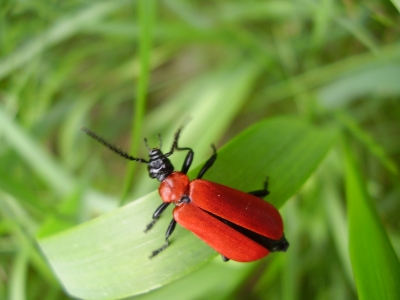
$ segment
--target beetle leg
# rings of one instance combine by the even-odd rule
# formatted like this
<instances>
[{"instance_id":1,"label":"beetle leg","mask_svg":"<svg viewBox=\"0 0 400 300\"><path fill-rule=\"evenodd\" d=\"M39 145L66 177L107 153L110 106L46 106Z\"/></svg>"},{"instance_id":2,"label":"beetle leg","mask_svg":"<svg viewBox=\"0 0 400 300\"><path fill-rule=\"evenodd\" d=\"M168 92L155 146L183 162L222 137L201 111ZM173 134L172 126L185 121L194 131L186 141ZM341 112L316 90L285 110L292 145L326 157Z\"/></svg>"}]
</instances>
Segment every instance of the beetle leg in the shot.
<instances>
[{"instance_id":1,"label":"beetle leg","mask_svg":"<svg viewBox=\"0 0 400 300\"><path fill-rule=\"evenodd\" d=\"M253 192L248 192L248 194L250 194L256 196L260 198L262 198L270 194L269 190L268 189L268 177L267 177L265 182L264 183L264 189L260 190L252 191Z\"/></svg>"},{"instance_id":2,"label":"beetle leg","mask_svg":"<svg viewBox=\"0 0 400 300\"><path fill-rule=\"evenodd\" d=\"M229 261L230 259L225 256L221 254L222 260L225 262Z\"/></svg>"},{"instance_id":3,"label":"beetle leg","mask_svg":"<svg viewBox=\"0 0 400 300\"><path fill-rule=\"evenodd\" d=\"M211 146L213 150L213 155L209 158L200 171L197 177L197 179L203 178L202 177L205 173L214 163L217 157L216 149L214 145L211 145Z\"/></svg>"},{"instance_id":4,"label":"beetle leg","mask_svg":"<svg viewBox=\"0 0 400 300\"><path fill-rule=\"evenodd\" d=\"M150 259L152 258L168 247L170 243L169 240L170 235L172 234L176 226L177 223L173 218L169 225L166 232L166 241L164 245L158 249L153 251L149 257Z\"/></svg>"},{"instance_id":5,"label":"beetle leg","mask_svg":"<svg viewBox=\"0 0 400 300\"><path fill-rule=\"evenodd\" d=\"M178 142L180 135L181 130L182 130L182 126L181 128L180 127L176 133L175 132L173 143L171 149L168 153L165 154L167 157L171 155L174 151L174 150L178 148Z\"/></svg>"},{"instance_id":6,"label":"beetle leg","mask_svg":"<svg viewBox=\"0 0 400 300\"><path fill-rule=\"evenodd\" d=\"M156 210L153 214L152 218L153 218L152 222L147 225L144 231L145 232L149 231L154 225L162 213L168 206L171 203L162 203Z\"/></svg>"},{"instance_id":7,"label":"beetle leg","mask_svg":"<svg viewBox=\"0 0 400 300\"><path fill-rule=\"evenodd\" d=\"M187 150L189 151L186 156L186 157L182 166L181 172L185 174L187 174L188 171L192 163L194 155L194 151L190 148L175 148L178 150Z\"/></svg>"},{"instance_id":8,"label":"beetle leg","mask_svg":"<svg viewBox=\"0 0 400 300\"><path fill-rule=\"evenodd\" d=\"M178 146L178 142L182 128L180 128L175 134L173 143L171 149L168 153L165 154L165 157L170 157L168 156L172 155L175 150L182 151L188 151L187 155L185 159L182 167L181 172L185 174L187 173L192 163L194 155L194 150L193 152L192 148L186 147L180 147Z\"/></svg>"}]
</instances>

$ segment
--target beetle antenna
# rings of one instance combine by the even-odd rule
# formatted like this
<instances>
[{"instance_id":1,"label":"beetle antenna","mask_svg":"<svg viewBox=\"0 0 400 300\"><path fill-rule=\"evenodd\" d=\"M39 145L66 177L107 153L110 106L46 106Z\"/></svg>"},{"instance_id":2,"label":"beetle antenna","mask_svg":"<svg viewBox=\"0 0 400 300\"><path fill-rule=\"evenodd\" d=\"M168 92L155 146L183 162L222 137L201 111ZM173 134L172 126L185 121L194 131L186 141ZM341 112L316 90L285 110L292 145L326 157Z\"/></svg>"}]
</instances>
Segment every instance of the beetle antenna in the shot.
<instances>
[{"instance_id":1,"label":"beetle antenna","mask_svg":"<svg viewBox=\"0 0 400 300\"><path fill-rule=\"evenodd\" d=\"M147 138L144 138L144 142L147 149L149 151L152 149L149 147Z\"/></svg>"},{"instance_id":2,"label":"beetle antenna","mask_svg":"<svg viewBox=\"0 0 400 300\"><path fill-rule=\"evenodd\" d=\"M143 163L148 163L148 161L144 159L134 157L125 152L118 147L107 141L92 131L85 127L81 127L82 132L83 131L88 135L108 148L112 151L121 156L129 160L131 160Z\"/></svg>"},{"instance_id":3,"label":"beetle antenna","mask_svg":"<svg viewBox=\"0 0 400 300\"><path fill-rule=\"evenodd\" d=\"M162 139L161 134L159 134L157 135L159 142L159 148L161 151L162 145Z\"/></svg>"}]
</instances>

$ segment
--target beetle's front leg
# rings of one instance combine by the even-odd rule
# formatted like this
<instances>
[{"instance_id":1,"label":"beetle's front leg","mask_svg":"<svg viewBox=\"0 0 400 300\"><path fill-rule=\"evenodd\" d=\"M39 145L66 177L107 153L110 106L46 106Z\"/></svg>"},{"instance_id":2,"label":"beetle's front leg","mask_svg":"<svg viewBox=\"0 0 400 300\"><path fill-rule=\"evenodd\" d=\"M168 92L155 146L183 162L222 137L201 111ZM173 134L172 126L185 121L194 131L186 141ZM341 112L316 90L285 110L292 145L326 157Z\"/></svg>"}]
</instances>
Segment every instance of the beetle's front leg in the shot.
<instances>
[{"instance_id":1,"label":"beetle's front leg","mask_svg":"<svg viewBox=\"0 0 400 300\"><path fill-rule=\"evenodd\" d=\"M213 150L213 154L206 162L200 171L197 177L197 179L201 179L203 175L204 175L206 171L208 171L214 163L217 157L216 149L214 145L211 145L211 146Z\"/></svg>"},{"instance_id":2,"label":"beetle's front leg","mask_svg":"<svg viewBox=\"0 0 400 300\"><path fill-rule=\"evenodd\" d=\"M192 163L194 155L194 152L192 148L186 147L180 147L178 146L178 142L182 128L182 126L175 134L173 143L171 149L168 153L165 154L165 157L168 157L173 154L174 150L181 151L188 151L182 167L181 170L182 173L187 174L188 171Z\"/></svg>"},{"instance_id":3,"label":"beetle's front leg","mask_svg":"<svg viewBox=\"0 0 400 300\"><path fill-rule=\"evenodd\" d=\"M172 234L176 226L176 222L177 223L173 218L169 225L166 232L166 236L165 240L166 240L164 245L158 249L153 251L149 257L150 259L152 258L168 247L170 243L169 240L170 235Z\"/></svg>"},{"instance_id":4,"label":"beetle's front leg","mask_svg":"<svg viewBox=\"0 0 400 300\"><path fill-rule=\"evenodd\" d=\"M144 231L145 232L149 231L154 225L162 213L168 206L171 203L162 203L156 210L153 214L153 218L152 222L147 225Z\"/></svg>"}]
</instances>

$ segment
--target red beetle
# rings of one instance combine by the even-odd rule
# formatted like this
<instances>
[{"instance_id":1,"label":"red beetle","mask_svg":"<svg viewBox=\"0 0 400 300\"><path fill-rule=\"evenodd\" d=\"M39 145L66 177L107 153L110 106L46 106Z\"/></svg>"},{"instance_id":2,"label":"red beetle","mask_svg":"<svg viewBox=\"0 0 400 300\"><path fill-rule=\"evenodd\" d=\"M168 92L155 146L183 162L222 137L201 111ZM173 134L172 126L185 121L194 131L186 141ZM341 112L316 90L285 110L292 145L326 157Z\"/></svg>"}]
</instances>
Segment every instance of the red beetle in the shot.
<instances>
[{"instance_id":1,"label":"red beetle","mask_svg":"<svg viewBox=\"0 0 400 300\"><path fill-rule=\"evenodd\" d=\"M264 189L248 193L242 192L220 184L201 179L204 174L213 164L217 156L215 147L212 146L214 152L200 171L196 179L191 181L186 174L190 168L194 154L193 149L177 147L181 129L177 131L170 151L164 155L161 151L161 137L159 148L149 148L145 139L146 145L149 151L149 160L134 158L86 128L82 128L87 134L124 158L148 164L149 177L156 178L161 182L159 192L163 202L156 210L153 215L153 221L147 225L145 232L152 228L158 218L170 203L174 203L173 218L166 232L166 242L162 247L152 252L150 259L169 246L169 238L178 223L185 228L191 231L214 249L221 254L224 261L233 260L241 262L247 262L260 259L274 251L286 251L289 245L284 236L282 219L277 209L260 198L269 194L266 181ZM175 170L168 158L175 150L188 152L180 172Z\"/></svg>"}]
</instances>

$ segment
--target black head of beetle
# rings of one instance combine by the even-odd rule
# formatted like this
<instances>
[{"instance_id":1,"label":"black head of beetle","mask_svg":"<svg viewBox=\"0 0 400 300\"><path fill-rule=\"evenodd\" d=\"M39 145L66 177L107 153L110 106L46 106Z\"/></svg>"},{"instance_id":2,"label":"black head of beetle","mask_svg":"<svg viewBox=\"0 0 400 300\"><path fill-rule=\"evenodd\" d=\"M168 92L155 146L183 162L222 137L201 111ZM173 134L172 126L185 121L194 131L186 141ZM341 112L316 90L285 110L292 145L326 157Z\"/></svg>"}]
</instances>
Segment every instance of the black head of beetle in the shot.
<instances>
[{"instance_id":1,"label":"black head of beetle","mask_svg":"<svg viewBox=\"0 0 400 300\"><path fill-rule=\"evenodd\" d=\"M149 175L151 178L155 178L159 181L161 182L174 171L174 168L169 159L167 155L162 153L161 149L155 148L151 149L149 149L149 160L147 163Z\"/></svg>"}]
</instances>

